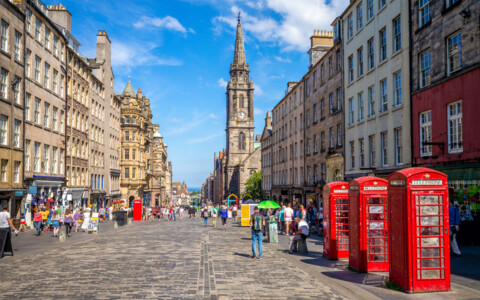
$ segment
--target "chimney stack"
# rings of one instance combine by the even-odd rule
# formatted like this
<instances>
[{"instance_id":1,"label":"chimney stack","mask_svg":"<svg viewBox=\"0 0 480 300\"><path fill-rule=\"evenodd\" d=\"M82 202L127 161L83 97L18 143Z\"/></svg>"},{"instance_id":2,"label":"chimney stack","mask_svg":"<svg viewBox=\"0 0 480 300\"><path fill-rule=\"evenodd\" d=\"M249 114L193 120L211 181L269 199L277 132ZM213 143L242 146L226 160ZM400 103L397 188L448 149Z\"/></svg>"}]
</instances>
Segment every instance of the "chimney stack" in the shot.
<instances>
[{"instance_id":1,"label":"chimney stack","mask_svg":"<svg viewBox=\"0 0 480 300\"><path fill-rule=\"evenodd\" d=\"M318 62L333 45L333 31L323 30L314 30L314 34L310 37L311 43L311 47L309 51L308 50L310 64L309 69Z\"/></svg>"}]
</instances>

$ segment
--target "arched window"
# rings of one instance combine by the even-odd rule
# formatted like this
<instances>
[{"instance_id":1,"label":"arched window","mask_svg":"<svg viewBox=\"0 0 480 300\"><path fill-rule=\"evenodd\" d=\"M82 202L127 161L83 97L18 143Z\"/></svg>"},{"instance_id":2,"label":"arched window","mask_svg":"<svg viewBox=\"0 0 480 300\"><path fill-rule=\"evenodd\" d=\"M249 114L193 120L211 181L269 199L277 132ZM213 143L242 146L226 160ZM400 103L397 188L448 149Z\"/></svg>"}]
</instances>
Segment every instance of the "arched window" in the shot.
<instances>
[{"instance_id":1,"label":"arched window","mask_svg":"<svg viewBox=\"0 0 480 300\"><path fill-rule=\"evenodd\" d=\"M245 150L246 146L245 140L245 136L243 132L242 131L239 135L239 150Z\"/></svg>"},{"instance_id":2,"label":"arched window","mask_svg":"<svg viewBox=\"0 0 480 300\"><path fill-rule=\"evenodd\" d=\"M239 108L244 108L244 96L242 95L240 95L239 106Z\"/></svg>"}]
</instances>

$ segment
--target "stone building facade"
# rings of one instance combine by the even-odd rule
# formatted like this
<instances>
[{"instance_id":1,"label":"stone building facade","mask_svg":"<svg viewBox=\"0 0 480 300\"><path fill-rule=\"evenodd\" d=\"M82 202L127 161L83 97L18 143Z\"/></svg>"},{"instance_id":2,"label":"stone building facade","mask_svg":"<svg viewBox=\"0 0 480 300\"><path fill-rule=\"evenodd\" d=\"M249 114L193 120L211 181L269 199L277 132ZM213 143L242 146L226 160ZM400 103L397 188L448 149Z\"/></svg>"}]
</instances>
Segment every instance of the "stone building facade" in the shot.
<instances>
[{"instance_id":1,"label":"stone building facade","mask_svg":"<svg viewBox=\"0 0 480 300\"><path fill-rule=\"evenodd\" d=\"M352 2L340 17L342 26L336 32L341 34L344 57L345 115L345 176L348 181L358 176L372 175L384 177L397 170L411 166L410 112L409 63L409 18L410 12L407 0L381 1L375 4L370 1L357 0Z\"/></svg>"},{"instance_id":2,"label":"stone building facade","mask_svg":"<svg viewBox=\"0 0 480 300\"><path fill-rule=\"evenodd\" d=\"M121 102L121 143L122 155L120 164L121 174L120 190L123 199L128 199L131 206L133 199L142 199L145 205L155 205L157 201L160 203L165 200L166 190L166 185L165 174L168 170L166 145L164 144L163 139L158 132L158 125L152 123L152 113L150 107L150 100L143 94L140 88L136 94L129 79L126 86L122 94L116 96ZM158 134L154 134L155 129ZM158 195L158 200L154 196ZM155 163L154 167L151 166Z\"/></svg>"},{"instance_id":3,"label":"stone building facade","mask_svg":"<svg viewBox=\"0 0 480 300\"><path fill-rule=\"evenodd\" d=\"M167 162L166 179L166 185L165 190L166 192L165 203L161 203L163 204L168 203L172 200L173 195L172 194L172 179L173 169L172 162L170 161Z\"/></svg>"},{"instance_id":4,"label":"stone building facade","mask_svg":"<svg viewBox=\"0 0 480 300\"><path fill-rule=\"evenodd\" d=\"M303 189L304 185L304 112L304 88L302 82L288 82L287 89L285 95L272 110L272 157L273 161L272 165L272 199L281 202L289 202L299 204L303 202L304 193Z\"/></svg>"},{"instance_id":5,"label":"stone building facade","mask_svg":"<svg viewBox=\"0 0 480 300\"><path fill-rule=\"evenodd\" d=\"M305 171L305 179L304 192L307 204L318 203L321 197L323 185L328 182L339 180L343 180L343 137L344 131L342 79L342 62L341 47L339 41L334 45L332 31L316 30L311 38L313 51L315 45L321 45L323 50L317 51L316 58L312 60L314 64L304 77L305 97Z\"/></svg>"},{"instance_id":6,"label":"stone building facade","mask_svg":"<svg viewBox=\"0 0 480 300\"><path fill-rule=\"evenodd\" d=\"M92 193L90 199L100 207L104 207L112 202L121 198L120 188L120 102L118 98L114 96L114 77L111 65L111 42L108 35L105 31L99 30L97 35L96 52L96 57L87 59L92 70L91 91L91 102L90 126L102 131L104 136L105 141L103 147L94 142L95 138L94 132L92 128L91 136L90 155L98 153L100 148L101 155L104 159L104 165L102 169L95 163L95 159L91 157L90 161L90 165L95 172L90 175ZM103 122L96 116L97 112L97 107L103 107L105 121ZM102 93L95 93L93 82L102 87ZM95 185L95 179L99 178L103 179L102 185L99 184Z\"/></svg>"},{"instance_id":7,"label":"stone building facade","mask_svg":"<svg viewBox=\"0 0 480 300\"><path fill-rule=\"evenodd\" d=\"M38 204L47 203L58 204L62 198L62 190L66 183L66 125L65 121L67 105L66 98L67 59L67 40L63 31L50 19L55 12L55 8L49 9L39 1L25 1L25 41L26 45L25 54L25 149L24 160L25 183L28 193L25 198L26 206L26 218L29 223L31 219L31 204Z\"/></svg>"},{"instance_id":8,"label":"stone building facade","mask_svg":"<svg viewBox=\"0 0 480 300\"><path fill-rule=\"evenodd\" d=\"M270 112L267 113L265 120L265 124L261 139L261 157L262 179L262 196L267 199L271 199L272 195L271 193L272 183L272 164L273 158L272 138L272 125Z\"/></svg>"},{"instance_id":9,"label":"stone building facade","mask_svg":"<svg viewBox=\"0 0 480 300\"><path fill-rule=\"evenodd\" d=\"M447 174L449 186L470 199L475 194L476 186L480 185L480 133L477 128L477 116L480 106L477 87L480 80L480 1L424 1L422 2L412 2L410 8L411 35L412 39L411 64L412 117L413 163L418 166L431 167ZM459 202L464 201L460 195Z\"/></svg>"},{"instance_id":10,"label":"stone building facade","mask_svg":"<svg viewBox=\"0 0 480 300\"><path fill-rule=\"evenodd\" d=\"M0 0L0 11L2 12L0 28L0 72L0 146L0 207L8 206L13 220L20 217L22 199L25 191L23 188L23 167L24 134L25 130L24 117L24 88L25 84L24 73L24 40L25 36L24 25L24 16L23 12L8 0Z\"/></svg>"},{"instance_id":11,"label":"stone building facade","mask_svg":"<svg viewBox=\"0 0 480 300\"><path fill-rule=\"evenodd\" d=\"M238 20L235 45L234 60L230 67L230 79L227 85L226 92L227 116L225 166L224 194L229 195L233 194L240 198L242 197L245 189L245 183L251 173L260 169L260 155L253 154L255 150L254 139L254 119L253 94L254 88L253 83L249 75L249 66L246 62L243 35L241 24L239 15ZM258 157L258 161L254 160Z\"/></svg>"}]
</instances>

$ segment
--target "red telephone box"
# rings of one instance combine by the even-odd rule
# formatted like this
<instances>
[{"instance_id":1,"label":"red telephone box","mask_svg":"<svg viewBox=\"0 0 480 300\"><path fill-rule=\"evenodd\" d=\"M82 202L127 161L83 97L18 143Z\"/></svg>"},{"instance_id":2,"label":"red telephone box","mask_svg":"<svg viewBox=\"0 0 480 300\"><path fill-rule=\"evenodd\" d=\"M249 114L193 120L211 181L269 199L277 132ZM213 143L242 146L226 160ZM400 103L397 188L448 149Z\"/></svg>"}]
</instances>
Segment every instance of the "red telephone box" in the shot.
<instances>
[{"instance_id":1,"label":"red telephone box","mask_svg":"<svg viewBox=\"0 0 480 300\"><path fill-rule=\"evenodd\" d=\"M390 221L389 248L390 268L389 273L391 281L397 284L406 291L412 292L443 291L450 290L450 261L448 225L449 221L447 176L440 172L425 168L409 168L393 173L388 177L389 185L388 189L389 199L388 216Z\"/></svg>"},{"instance_id":2,"label":"red telephone box","mask_svg":"<svg viewBox=\"0 0 480 300\"><path fill-rule=\"evenodd\" d=\"M377 271L388 271L388 220L387 215L388 211L387 207L388 203L388 181L377 177L362 177L354 180L349 183L349 266L354 269L360 272Z\"/></svg>"},{"instance_id":3,"label":"red telephone box","mask_svg":"<svg viewBox=\"0 0 480 300\"><path fill-rule=\"evenodd\" d=\"M323 255L331 259L348 258L349 237L349 215L348 192L348 182L338 182L332 182L324 185L323 192L323 203L324 215L323 224L324 228L323 233Z\"/></svg>"},{"instance_id":4,"label":"red telephone box","mask_svg":"<svg viewBox=\"0 0 480 300\"><path fill-rule=\"evenodd\" d=\"M143 208L142 205L142 201L143 200L137 199L133 201L133 221L141 221L142 219Z\"/></svg>"}]
</instances>

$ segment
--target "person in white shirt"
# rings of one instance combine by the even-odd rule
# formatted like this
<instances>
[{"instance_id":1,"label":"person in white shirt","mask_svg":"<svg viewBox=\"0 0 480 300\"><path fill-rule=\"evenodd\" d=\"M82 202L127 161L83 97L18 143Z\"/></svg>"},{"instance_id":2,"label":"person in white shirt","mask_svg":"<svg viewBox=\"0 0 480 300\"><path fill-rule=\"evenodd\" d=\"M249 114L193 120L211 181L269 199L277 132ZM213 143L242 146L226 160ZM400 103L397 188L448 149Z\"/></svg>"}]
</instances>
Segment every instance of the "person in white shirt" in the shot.
<instances>
[{"instance_id":1,"label":"person in white shirt","mask_svg":"<svg viewBox=\"0 0 480 300\"><path fill-rule=\"evenodd\" d=\"M113 208L114 210L113 206L110 206L108 209L109 219L112 220L113 220L113 216L112 212L113 214Z\"/></svg>"},{"instance_id":2,"label":"person in white shirt","mask_svg":"<svg viewBox=\"0 0 480 300\"><path fill-rule=\"evenodd\" d=\"M4 205L2 212L0 212L0 229L8 230L10 238L11 238L11 231L12 229L15 230L15 228L11 220L11 216L9 212L8 213L8 208L5 206Z\"/></svg>"},{"instance_id":3,"label":"person in white shirt","mask_svg":"<svg viewBox=\"0 0 480 300\"><path fill-rule=\"evenodd\" d=\"M298 217L294 219L294 222L298 224L298 231L295 233L293 235L290 239L290 247L289 251L290 255L293 252L297 252L297 244L300 239L305 240L306 240L309 234L309 227L307 222L303 219L299 219Z\"/></svg>"},{"instance_id":4,"label":"person in white shirt","mask_svg":"<svg viewBox=\"0 0 480 300\"><path fill-rule=\"evenodd\" d=\"M293 215L294 213L292 207L291 209L291 204L288 204L288 206L284 211L284 218L286 226L286 234L289 235L290 235L290 226L292 221Z\"/></svg>"}]
</instances>

